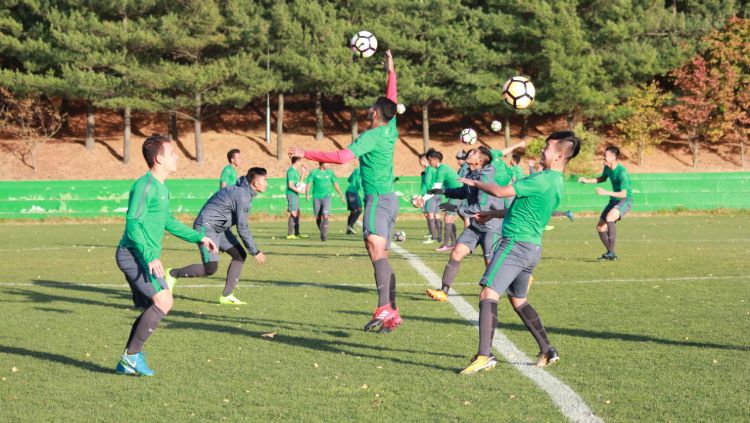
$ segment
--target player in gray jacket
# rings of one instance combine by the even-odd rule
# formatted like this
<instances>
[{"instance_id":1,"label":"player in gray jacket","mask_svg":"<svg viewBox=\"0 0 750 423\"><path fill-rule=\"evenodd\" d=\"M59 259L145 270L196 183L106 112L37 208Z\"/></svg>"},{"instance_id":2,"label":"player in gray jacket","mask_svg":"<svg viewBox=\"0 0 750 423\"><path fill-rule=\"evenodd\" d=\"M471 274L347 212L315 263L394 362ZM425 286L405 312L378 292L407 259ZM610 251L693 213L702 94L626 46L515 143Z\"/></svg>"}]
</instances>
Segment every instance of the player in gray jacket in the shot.
<instances>
[{"instance_id":1,"label":"player in gray jacket","mask_svg":"<svg viewBox=\"0 0 750 423\"><path fill-rule=\"evenodd\" d=\"M252 205L252 200L257 194L265 191L267 186L267 172L265 168L253 167L233 185L221 189L213 195L202 208L193 225L194 229L211 239L219 248L219 252L211 252L200 244L201 264L193 264L177 269L168 269L166 281L172 288L177 278L210 276L217 271L220 251L226 252L233 258L228 267L225 288L219 299L219 304L247 304L234 296L233 292L238 282L247 254L231 230L231 226L236 226L238 234L248 252L262 265L265 261L265 256L258 248L248 227L248 215Z\"/></svg>"}]
</instances>

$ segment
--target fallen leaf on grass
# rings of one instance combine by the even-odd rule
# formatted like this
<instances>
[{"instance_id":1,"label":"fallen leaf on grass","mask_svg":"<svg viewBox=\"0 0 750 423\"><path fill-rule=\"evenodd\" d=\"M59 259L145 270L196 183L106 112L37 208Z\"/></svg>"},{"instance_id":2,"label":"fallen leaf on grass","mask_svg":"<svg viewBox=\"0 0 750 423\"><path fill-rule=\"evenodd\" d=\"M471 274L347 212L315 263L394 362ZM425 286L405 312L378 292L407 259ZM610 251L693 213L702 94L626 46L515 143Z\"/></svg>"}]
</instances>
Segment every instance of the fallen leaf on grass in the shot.
<instances>
[{"instance_id":1,"label":"fallen leaf on grass","mask_svg":"<svg viewBox=\"0 0 750 423\"><path fill-rule=\"evenodd\" d=\"M318 363L314 363L314 368L319 368L319 367Z\"/></svg>"},{"instance_id":2,"label":"fallen leaf on grass","mask_svg":"<svg viewBox=\"0 0 750 423\"><path fill-rule=\"evenodd\" d=\"M11 372L14 373L18 372L18 369L16 367L12 367Z\"/></svg>"},{"instance_id":3,"label":"fallen leaf on grass","mask_svg":"<svg viewBox=\"0 0 750 423\"><path fill-rule=\"evenodd\" d=\"M269 332L261 335L262 337L267 338L275 338L273 337L277 334L274 332Z\"/></svg>"},{"instance_id":4,"label":"fallen leaf on grass","mask_svg":"<svg viewBox=\"0 0 750 423\"><path fill-rule=\"evenodd\" d=\"M364 384L359 388L364 389L368 389L368 385L366 384Z\"/></svg>"}]
</instances>

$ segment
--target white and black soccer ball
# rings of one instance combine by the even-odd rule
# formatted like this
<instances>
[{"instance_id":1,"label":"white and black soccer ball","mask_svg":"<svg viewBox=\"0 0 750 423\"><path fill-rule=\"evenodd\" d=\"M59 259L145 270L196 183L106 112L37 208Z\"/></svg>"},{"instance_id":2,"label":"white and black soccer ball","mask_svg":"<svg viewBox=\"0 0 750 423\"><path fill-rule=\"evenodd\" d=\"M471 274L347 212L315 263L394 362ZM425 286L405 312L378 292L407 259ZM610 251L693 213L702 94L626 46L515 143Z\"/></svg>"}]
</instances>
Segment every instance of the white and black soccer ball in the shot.
<instances>
[{"instance_id":1,"label":"white and black soccer ball","mask_svg":"<svg viewBox=\"0 0 750 423\"><path fill-rule=\"evenodd\" d=\"M500 132L502 130L502 126L503 127L501 122L497 120L493 120L491 123L490 127L492 131L496 132Z\"/></svg>"},{"instance_id":2,"label":"white and black soccer ball","mask_svg":"<svg viewBox=\"0 0 750 423\"><path fill-rule=\"evenodd\" d=\"M401 230L394 232L394 237L395 241L400 242L404 242L406 239L406 232Z\"/></svg>"},{"instance_id":3,"label":"white and black soccer ball","mask_svg":"<svg viewBox=\"0 0 750 423\"><path fill-rule=\"evenodd\" d=\"M525 109L529 107L533 104L535 97L535 87L528 78L521 76L514 76L505 82L502 92L503 98L506 104L515 109Z\"/></svg>"},{"instance_id":4,"label":"white and black soccer ball","mask_svg":"<svg viewBox=\"0 0 750 423\"><path fill-rule=\"evenodd\" d=\"M353 53L358 56L364 58L370 57L377 51L378 43L377 39L371 32L362 30L356 33L350 40L350 46Z\"/></svg>"},{"instance_id":5,"label":"white and black soccer ball","mask_svg":"<svg viewBox=\"0 0 750 423\"><path fill-rule=\"evenodd\" d=\"M402 114L405 113L406 109L406 107L404 104L400 103L398 104L397 105L397 109L396 109L398 114Z\"/></svg>"},{"instance_id":6,"label":"white and black soccer ball","mask_svg":"<svg viewBox=\"0 0 750 423\"><path fill-rule=\"evenodd\" d=\"M477 142L477 134L475 130L471 128L466 128L461 131L460 135L460 139L464 144L471 145Z\"/></svg>"}]
</instances>

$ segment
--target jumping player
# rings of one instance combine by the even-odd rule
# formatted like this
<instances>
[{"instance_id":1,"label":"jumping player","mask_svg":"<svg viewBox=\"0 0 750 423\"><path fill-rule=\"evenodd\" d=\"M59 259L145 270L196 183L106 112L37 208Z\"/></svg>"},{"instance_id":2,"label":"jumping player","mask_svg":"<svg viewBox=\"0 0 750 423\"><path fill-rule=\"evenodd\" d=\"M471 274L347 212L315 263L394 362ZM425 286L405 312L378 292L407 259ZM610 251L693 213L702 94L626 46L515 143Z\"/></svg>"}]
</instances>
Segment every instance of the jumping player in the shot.
<instances>
[{"instance_id":1,"label":"jumping player","mask_svg":"<svg viewBox=\"0 0 750 423\"><path fill-rule=\"evenodd\" d=\"M478 351L467 368L460 373L467 375L495 367L497 361L491 353L491 345L497 323L497 305L500 295L507 293L513 307L541 348L536 366L545 366L560 360L557 351L550 345L545 329L537 313L527 300L529 278L541 255L541 240L545 225L560 202L563 190L563 172L568 161L576 156L580 149L580 141L572 131L552 133L547 139L540 158L544 171L536 173L509 186L500 186L468 179L461 179L464 184L475 187L496 197L516 197L505 217L502 232L502 240L497 247L492 259L480 281L483 288L480 295L479 329L480 335Z\"/></svg>"},{"instance_id":2,"label":"jumping player","mask_svg":"<svg viewBox=\"0 0 750 423\"><path fill-rule=\"evenodd\" d=\"M322 161L333 163L345 163L358 158L360 163L362 181L365 198L364 204L363 233L366 248L373 265L378 297L378 305L371 319L364 327L365 332L380 327L379 332L390 332L402 323L396 304L396 277L388 259L388 251L398 211L398 199L394 191L393 155L395 143L398 138L398 131L396 125L397 83L395 70L390 50L386 50L386 66L388 74L388 80L385 97L379 97L368 110L368 117L371 121L370 129L361 134L348 148L334 152L306 151L299 147L292 147L289 152L292 157L304 157L309 160Z\"/></svg>"},{"instance_id":3,"label":"jumping player","mask_svg":"<svg viewBox=\"0 0 750 423\"><path fill-rule=\"evenodd\" d=\"M124 351L116 367L116 372L122 374L152 376L156 373L147 364L142 349L146 341L172 307L173 298L165 279L164 269L160 259L164 232L166 230L175 236L191 243L200 243L211 251L217 251L216 244L209 238L189 228L173 217L169 210L169 193L164 183L168 176L177 170L177 154L170 137L155 134L145 140L142 147L142 153L149 168L148 172L134 183L129 194L128 208L124 233L116 252L116 262L129 284L131 289L135 306L144 310L134 322Z\"/></svg>"},{"instance_id":4,"label":"jumping player","mask_svg":"<svg viewBox=\"0 0 750 423\"><path fill-rule=\"evenodd\" d=\"M247 254L231 230L231 226L236 226L239 235L248 251L260 265L265 262L265 256L258 248L248 226L248 216L254 197L266 190L267 184L267 171L263 168L253 167L233 185L223 188L213 195L202 208L194 222L193 228L211 239L218 246L220 251L226 252L232 259L228 267L224 291L218 300L219 304L236 305L247 304L234 296L233 292L239 280ZM201 260L201 264L193 264L180 268L167 270L167 282L172 290L177 278L203 277L212 275L218 270L219 254L207 251L202 245L199 249Z\"/></svg>"},{"instance_id":5,"label":"jumping player","mask_svg":"<svg viewBox=\"0 0 750 423\"><path fill-rule=\"evenodd\" d=\"M337 182L333 170L327 168L326 162L319 162L319 168L311 171L307 178L306 199L309 200L311 190L313 198L313 207L317 225L320 232L320 237L321 241L327 241L329 222L329 217L331 209L331 199L332 187L337 191L342 201L344 201L343 194Z\"/></svg>"},{"instance_id":6,"label":"jumping player","mask_svg":"<svg viewBox=\"0 0 750 423\"><path fill-rule=\"evenodd\" d=\"M629 175L625 167L618 163L620 152L618 147L610 146L605 150L603 159L604 165L601 175L596 178L579 178L578 182L584 184L601 183L611 179L612 191L608 191L600 187L596 188L596 194L610 197L609 201L602 212L597 225L597 231L603 244L608 251L597 259L607 261L615 261L619 257L615 254L616 234L616 223L629 212L633 204L631 183Z\"/></svg>"},{"instance_id":7,"label":"jumping player","mask_svg":"<svg viewBox=\"0 0 750 423\"><path fill-rule=\"evenodd\" d=\"M308 238L306 234L300 234L300 214L299 195L305 193L305 188L301 182L304 178L304 173L306 169L300 158L295 157L291 159L291 166L288 168L286 176L286 188L287 210L289 214L288 219L288 232L286 239Z\"/></svg>"},{"instance_id":8,"label":"jumping player","mask_svg":"<svg viewBox=\"0 0 750 423\"><path fill-rule=\"evenodd\" d=\"M239 149L232 149L227 153L227 157L229 164L224 167L221 173L220 180L220 189L225 187L230 186L235 184L237 180L237 172L242 162L241 154Z\"/></svg>"},{"instance_id":9,"label":"jumping player","mask_svg":"<svg viewBox=\"0 0 750 423\"><path fill-rule=\"evenodd\" d=\"M347 180L348 184L345 194L346 196L347 208L350 213L347 220L346 234L356 234L356 231L354 227L362 211L362 201L359 193L362 188L360 168L356 167L352 172Z\"/></svg>"}]
</instances>

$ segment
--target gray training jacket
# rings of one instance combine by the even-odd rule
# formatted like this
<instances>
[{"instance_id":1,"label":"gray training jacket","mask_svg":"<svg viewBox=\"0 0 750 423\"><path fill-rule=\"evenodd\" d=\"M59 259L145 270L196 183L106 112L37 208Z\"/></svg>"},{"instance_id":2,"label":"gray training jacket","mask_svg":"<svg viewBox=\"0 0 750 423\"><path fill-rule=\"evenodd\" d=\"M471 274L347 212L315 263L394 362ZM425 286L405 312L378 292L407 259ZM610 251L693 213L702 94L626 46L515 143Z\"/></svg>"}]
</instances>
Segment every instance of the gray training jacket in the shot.
<instances>
[{"instance_id":1,"label":"gray training jacket","mask_svg":"<svg viewBox=\"0 0 750 423\"><path fill-rule=\"evenodd\" d=\"M249 229L248 222L248 215L252 205L252 200L258 194L250 186L245 176L241 176L235 185L225 187L213 194L201 210L193 225L200 225L217 233L222 233L236 225L238 234L249 253L254 256L260 252Z\"/></svg>"},{"instance_id":2,"label":"gray training jacket","mask_svg":"<svg viewBox=\"0 0 750 423\"><path fill-rule=\"evenodd\" d=\"M504 209L504 203L503 199L492 196L474 187L470 187L465 184L460 187L451 189L444 189L444 195L449 198L458 199L467 199L466 204L461 206L461 212L465 215L472 216L480 211L499 210ZM493 183L496 170L493 165L489 164L483 168L475 171L469 169L464 177L470 179L489 183ZM498 218L494 218L490 220L485 224L480 224L472 217L470 221L473 228L481 232L499 232L502 228L503 220Z\"/></svg>"}]
</instances>

